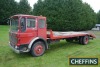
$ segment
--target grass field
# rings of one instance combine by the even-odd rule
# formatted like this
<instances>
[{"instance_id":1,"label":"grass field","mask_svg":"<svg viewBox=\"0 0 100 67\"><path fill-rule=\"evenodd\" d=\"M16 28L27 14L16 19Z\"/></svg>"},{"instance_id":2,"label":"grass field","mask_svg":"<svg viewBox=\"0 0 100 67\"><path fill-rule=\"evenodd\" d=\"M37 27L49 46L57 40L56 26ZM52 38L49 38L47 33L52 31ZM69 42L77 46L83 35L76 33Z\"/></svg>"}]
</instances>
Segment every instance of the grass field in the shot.
<instances>
[{"instance_id":1,"label":"grass field","mask_svg":"<svg viewBox=\"0 0 100 67\"><path fill-rule=\"evenodd\" d=\"M88 45L81 45L77 43L69 43L65 41L60 41L62 42L58 43L51 45L49 50L47 50L43 56L39 57L33 57L28 53L21 54L17 54L11 50L9 46L8 45L9 39L8 34L9 26L4 26L0 25L0 67L100 67L100 32L98 31L90 31L93 32L97 37L97 38L93 40L90 41ZM99 58L99 65L93 66L73 66L69 65L68 60L69 57L94 57Z\"/></svg>"}]
</instances>

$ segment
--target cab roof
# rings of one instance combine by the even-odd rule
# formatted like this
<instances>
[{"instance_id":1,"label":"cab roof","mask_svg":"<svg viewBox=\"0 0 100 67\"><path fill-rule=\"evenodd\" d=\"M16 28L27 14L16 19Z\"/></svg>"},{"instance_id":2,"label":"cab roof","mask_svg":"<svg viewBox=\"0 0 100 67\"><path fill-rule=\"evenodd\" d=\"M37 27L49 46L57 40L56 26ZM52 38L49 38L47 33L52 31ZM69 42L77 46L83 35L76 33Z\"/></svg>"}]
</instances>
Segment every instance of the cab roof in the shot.
<instances>
[{"instance_id":1,"label":"cab roof","mask_svg":"<svg viewBox=\"0 0 100 67\"><path fill-rule=\"evenodd\" d=\"M21 17L21 16L26 17L30 17L39 18L37 17L47 18L41 15L39 16L30 15L22 14L18 14L16 15L11 16L11 18L15 16Z\"/></svg>"}]
</instances>

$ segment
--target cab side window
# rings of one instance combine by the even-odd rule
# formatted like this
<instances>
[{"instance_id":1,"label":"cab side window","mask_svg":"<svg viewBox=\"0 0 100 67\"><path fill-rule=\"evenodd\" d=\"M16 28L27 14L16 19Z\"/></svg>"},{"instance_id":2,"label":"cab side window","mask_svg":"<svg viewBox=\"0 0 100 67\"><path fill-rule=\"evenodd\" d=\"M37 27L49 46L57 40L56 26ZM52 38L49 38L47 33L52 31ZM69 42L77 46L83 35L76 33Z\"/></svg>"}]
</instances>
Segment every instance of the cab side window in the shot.
<instances>
[{"instance_id":1,"label":"cab side window","mask_svg":"<svg viewBox=\"0 0 100 67\"><path fill-rule=\"evenodd\" d=\"M44 19L40 19L38 23L40 29L41 28L45 28L45 20Z\"/></svg>"}]
</instances>

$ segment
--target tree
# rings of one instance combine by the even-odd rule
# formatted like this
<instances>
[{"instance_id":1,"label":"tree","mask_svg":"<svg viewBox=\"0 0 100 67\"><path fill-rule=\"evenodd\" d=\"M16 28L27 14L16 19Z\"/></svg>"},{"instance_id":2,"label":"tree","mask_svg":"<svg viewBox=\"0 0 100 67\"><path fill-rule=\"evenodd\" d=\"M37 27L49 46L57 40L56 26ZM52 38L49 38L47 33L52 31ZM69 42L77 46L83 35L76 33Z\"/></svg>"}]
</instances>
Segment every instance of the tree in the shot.
<instances>
[{"instance_id":1,"label":"tree","mask_svg":"<svg viewBox=\"0 0 100 67\"><path fill-rule=\"evenodd\" d=\"M97 22L97 19L96 14L92 8L91 8L89 4L85 3L83 4L84 12L84 16L83 14L84 18L84 19L86 23L84 26L85 28L90 30L91 29L94 27Z\"/></svg>"},{"instance_id":2,"label":"tree","mask_svg":"<svg viewBox=\"0 0 100 67\"><path fill-rule=\"evenodd\" d=\"M90 29L95 25L96 21L96 15L92 8L86 3L83 3L82 0L38 0L38 2L34 5L33 14L36 15L42 15L47 17L48 28L55 30L61 31L72 30L78 30L76 31L81 30L86 30Z\"/></svg>"},{"instance_id":3,"label":"tree","mask_svg":"<svg viewBox=\"0 0 100 67\"><path fill-rule=\"evenodd\" d=\"M97 14L97 23L100 24L100 9L99 12Z\"/></svg>"},{"instance_id":4,"label":"tree","mask_svg":"<svg viewBox=\"0 0 100 67\"><path fill-rule=\"evenodd\" d=\"M8 19L11 15L16 14L17 4L14 0L0 0L0 24L7 24L7 17Z\"/></svg>"},{"instance_id":5,"label":"tree","mask_svg":"<svg viewBox=\"0 0 100 67\"><path fill-rule=\"evenodd\" d=\"M7 21L7 19L11 16L17 14L30 14L31 10L32 11L30 6L27 0L20 0L20 2L18 3L14 0L0 0L0 24L7 24L8 19Z\"/></svg>"},{"instance_id":6,"label":"tree","mask_svg":"<svg viewBox=\"0 0 100 67\"><path fill-rule=\"evenodd\" d=\"M18 7L18 13L23 14L30 14L31 10L30 3L29 5L28 0L20 0Z\"/></svg>"}]
</instances>

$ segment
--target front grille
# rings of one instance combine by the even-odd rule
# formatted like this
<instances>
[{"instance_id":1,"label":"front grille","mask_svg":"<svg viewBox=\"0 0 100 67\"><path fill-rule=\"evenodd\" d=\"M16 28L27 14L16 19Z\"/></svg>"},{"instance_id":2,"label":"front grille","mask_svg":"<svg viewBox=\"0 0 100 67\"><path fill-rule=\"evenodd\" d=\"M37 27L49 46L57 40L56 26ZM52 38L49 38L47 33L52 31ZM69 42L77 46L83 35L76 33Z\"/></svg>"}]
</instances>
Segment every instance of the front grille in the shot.
<instances>
[{"instance_id":1,"label":"front grille","mask_svg":"<svg viewBox=\"0 0 100 67\"><path fill-rule=\"evenodd\" d=\"M11 41L10 44L14 49L15 47L15 43L14 45Z\"/></svg>"},{"instance_id":2,"label":"front grille","mask_svg":"<svg viewBox=\"0 0 100 67\"><path fill-rule=\"evenodd\" d=\"M17 43L17 39L16 34L14 34L10 33L9 35L9 39L12 46L16 45Z\"/></svg>"}]
</instances>

